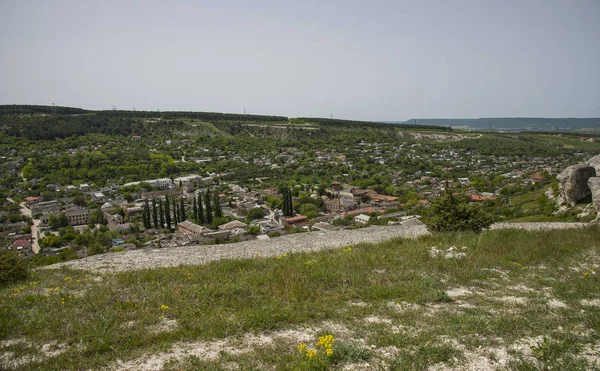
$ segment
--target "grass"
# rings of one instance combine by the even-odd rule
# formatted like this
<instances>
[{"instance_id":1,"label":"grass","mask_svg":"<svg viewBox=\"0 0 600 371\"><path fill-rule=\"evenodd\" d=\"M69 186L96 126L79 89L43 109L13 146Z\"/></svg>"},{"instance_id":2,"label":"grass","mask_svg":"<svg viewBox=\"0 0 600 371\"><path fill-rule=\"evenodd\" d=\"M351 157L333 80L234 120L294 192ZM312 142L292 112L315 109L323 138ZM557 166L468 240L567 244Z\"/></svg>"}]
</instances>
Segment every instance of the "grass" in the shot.
<instances>
[{"instance_id":1,"label":"grass","mask_svg":"<svg viewBox=\"0 0 600 371\"><path fill-rule=\"evenodd\" d=\"M528 211L539 207L537 199L544 194L550 186L549 185L538 190L521 195L515 196L511 198L509 202L511 207L521 207L523 211Z\"/></svg>"},{"instance_id":2,"label":"grass","mask_svg":"<svg viewBox=\"0 0 600 371\"><path fill-rule=\"evenodd\" d=\"M349 364L367 363L394 369L423 369L440 363L453 368L473 361L473 354L487 350L493 360L495 351L534 338L547 339L513 352L505 368L522 369L567 365L576 370L594 367L585 358L586 351L600 344L600 307L581 302L600 299L600 271L600 243L600 227L586 229L537 232L506 230L475 233L443 233L415 240L396 239L374 245L363 244L344 250L297 254L276 258L222 261L202 266L188 266L104 274L68 269L36 270L29 282L0 288L0 363L19 369L103 369L114 366L117 359L126 361L150 354L159 354L194 343L196 351L163 363L166 369L221 369L241 364L245 369L337 369ZM320 355L310 360L296 349L300 342L315 343L319 335L332 334L337 340L331 357ZM466 247L466 258L456 259L429 256L432 245L442 249ZM273 335L273 341L248 341L248 336ZM302 341L298 336L276 335L294 330L310 338ZM454 288L464 288L468 294L450 297ZM42 347L62 349L51 356ZM197 349L218 349L212 353ZM551 299L560 303L552 308Z\"/></svg>"}]
</instances>

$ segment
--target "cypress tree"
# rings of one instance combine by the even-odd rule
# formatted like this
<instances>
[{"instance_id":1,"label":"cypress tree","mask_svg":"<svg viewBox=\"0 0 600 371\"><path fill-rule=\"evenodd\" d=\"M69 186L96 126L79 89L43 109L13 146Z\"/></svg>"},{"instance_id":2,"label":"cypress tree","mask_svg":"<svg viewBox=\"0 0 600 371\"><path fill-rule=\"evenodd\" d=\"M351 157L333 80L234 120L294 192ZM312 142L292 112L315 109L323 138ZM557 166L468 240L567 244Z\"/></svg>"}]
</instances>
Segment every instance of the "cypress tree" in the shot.
<instances>
[{"instance_id":1,"label":"cypress tree","mask_svg":"<svg viewBox=\"0 0 600 371\"><path fill-rule=\"evenodd\" d=\"M212 222L212 210L211 205L210 192L208 188L205 195L205 202L206 208L205 212L206 216L206 223L211 224Z\"/></svg>"},{"instance_id":2,"label":"cypress tree","mask_svg":"<svg viewBox=\"0 0 600 371\"><path fill-rule=\"evenodd\" d=\"M289 217L293 216L293 210L292 193L290 188L286 188L284 195L284 202L286 206L285 207L284 215Z\"/></svg>"},{"instance_id":3,"label":"cypress tree","mask_svg":"<svg viewBox=\"0 0 600 371\"><path fill-rule=\"evenodd\" d=\"M175 198L174 197L172 201L173 211L173 218L175 226L176 227L178 223L178 216L177 203Z\"/></svg>"},{"instance_id":4,"label":"cypress tree","mask_svg":"<svg viewBox=\"0 0 600 371\"><path fill-rule=\"evenodd\" d=\"M151 216L149 204L147 197L145 200L144 206L144 210L146 223L145 227L146 229L150 229L151 227Z\"/></svg>"},{"instance_id":5,"label":"cypress tree","mask_svg":"<svg viewBox=\"0 0 600 371\"><path fill-rule=\"evenodd\" d=\"M203 207L202 200L202 196L201 192L199 192L198 197L198 221L200 224L204 224L205 222Z\"/></svg>"},{"instance_id":6,"label":"cypress tree","mask_svg":"<svg viewBox=\"0 0 600 371\"><path fill-rule=\"evenodd\" d=\"M163 209L163 204L162 199L159 198L159 212L160 224L160 228L164 228L164 222L165 224Z\"/></svg>"},{"instance_id":7,"label":"cypress tree","mask_svg":"<svg viewBox=\"0 0 600 371\"><path fill-rule=\"evenodd\" d=\"M148 229L148 223L146 209L147 205L144 205L144 208L142 213L142 217L143 225L144 229Z\"/></svg>"},{"instance_id":8,"label":"cypress tree","mask_svg":"<svg viewBox=\"0 0 600 371\"><path fill-rule=\"evenodd\" d=\"M165 215L167 226L167 227L170 231L171 227L171 222L170 205L168 196L166 196L165 207Z\"/></svg>"},{"instance_id":9,"label":"cypress tree","mask_svg":"<svg viewBox=\"0 0 600 371\"><path fill-rule=\"evenodd\" d=\"M220 199L217 193L215 193L214 198L214 212L215 218L219 218L222 217L222 213L220 203Z\"/></svg>"},{"instance_id":10,"label":"cypress tree","mask_svg":"<svg viewBox=\"0 0 600 371\"><path fill-rule=\"evenodd\" d=\"M193 200L193 219L196 224L198 221L198 213L196 197L194 197Z\"/></svg>"},{"instance_id":11,"label":"cypress tree","mask_svg":"<svg viewBox=\"0 0 600 371\"><path fill-rule=\"evenodd\" d=\"M184 199L182 196L180 199L180 216L179 220L181 221L185 221L187 219L185 209Z\"/></svg>"},{"instance_id":12,"label":"cypress tree","mask_svg":"<svg viewBox=\"0 0 600 371\"><path fill-rule=\"evenodd\" d=\"M156 201L153 197L152 204L152 210L153 224L155 229L158 228L158 216L156 204Z\"/></svg>"}]
</instances>

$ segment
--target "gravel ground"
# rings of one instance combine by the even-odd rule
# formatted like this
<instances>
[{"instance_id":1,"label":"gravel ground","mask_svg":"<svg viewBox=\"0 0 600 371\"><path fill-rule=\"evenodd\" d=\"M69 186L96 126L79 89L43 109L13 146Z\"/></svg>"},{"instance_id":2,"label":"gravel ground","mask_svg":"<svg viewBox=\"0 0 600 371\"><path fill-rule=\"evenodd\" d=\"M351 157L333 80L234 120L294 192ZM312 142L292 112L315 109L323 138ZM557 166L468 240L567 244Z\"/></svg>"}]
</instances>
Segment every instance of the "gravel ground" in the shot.
<instances>
[{"instance_id":1,"label":"gravel ground","mask_svg":"<svg viewBox=\"0 0 600 371\"><path fill-rule=\"evenodd\" d=\"M338 248L348 245L363 243L375 243L397 237L412 238L430 234L424 224L417 219L411 219L398 225L388 226L375 226L353 230L345 230L321 232L310 232L283 236L264 241L254 240L231 244L211 245L193 245L181 247L157 249L147 249L118 253L109 253L52 265L45 268L53 269L63 265L78 269L86 269L104 273L108 273L129 270L186 265L198 265L223 259L236 259L251 258L258 255L262 257L277 256L286 253L318 251Z\"/></svg>"},{"instance_id":2,"label":"gravel ground","mask_svg":"<svg viewBox=\"0 0 600 371\"><path fill-rule=\"evenodd\" d=\"M593 223L573 222L528 222L526 223L497 223L493 224L490 228L491 230L502 229L514 229L537 230L564 229L581 228L593 225Z\"/></svg>"}]
</instances>

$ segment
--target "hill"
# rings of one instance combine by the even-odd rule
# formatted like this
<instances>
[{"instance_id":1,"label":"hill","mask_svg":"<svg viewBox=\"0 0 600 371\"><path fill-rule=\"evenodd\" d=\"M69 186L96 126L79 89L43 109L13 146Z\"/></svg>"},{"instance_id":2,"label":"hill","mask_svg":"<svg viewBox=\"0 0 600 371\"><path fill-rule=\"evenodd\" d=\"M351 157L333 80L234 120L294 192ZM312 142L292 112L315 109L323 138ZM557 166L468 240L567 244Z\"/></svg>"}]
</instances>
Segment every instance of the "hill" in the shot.
<instances>
[{"instance_id":1,"label":"hill","mask_svg":"<svg viewBox=\"0 0 600 371\"><path fill-rule=\"evenodd\" d=\"M585 230L529 231L505 230L476 233L437 233L414 240L395 239L375 244L363 244L314 253L300 253L240 260L225 260L206 264L109 273L65 268L35 271L27 283L0 288L0 364L3 368L26 369L106 369L121 370L164 369L168 370L223 369L444 369L455 368L475 370L507 369L522 370L559 368L573 370L599 369L600 345L600 229L596 226Z\"/></svg>"},{"instance_id":2,"label":"hill","mask_svg":"<svg viewBox=\"0 0 600 371\"><path fill-rule=\"evenodd\" d=\"M528 118L517 118L488 118L466 119L412 119L396 123L406 124L421 125L442 126L469 130L486 131L490 129L490 124L493 131L524 131L579 132L595 133L595 129L600 129L600 118L538 118L534 117Z\"/></svg>"}]
</instances>

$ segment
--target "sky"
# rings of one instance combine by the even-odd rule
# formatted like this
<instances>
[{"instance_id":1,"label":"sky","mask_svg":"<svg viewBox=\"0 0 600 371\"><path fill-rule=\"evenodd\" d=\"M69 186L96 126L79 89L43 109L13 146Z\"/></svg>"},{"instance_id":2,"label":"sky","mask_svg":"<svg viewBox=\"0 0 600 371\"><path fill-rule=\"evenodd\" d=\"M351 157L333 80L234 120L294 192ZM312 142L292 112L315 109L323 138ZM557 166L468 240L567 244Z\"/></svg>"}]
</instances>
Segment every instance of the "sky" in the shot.
<instances>
[{"instance_id":1,"label":"sky","mask_svg":"<svg viewBox=\"0 0 600 371\"><path fill-rule=\"evenodd\" d=\"M415 118L544 117L600 117L600 0L509 0L321 1L254 0L188 1L0 0L0 104L45 104L96 109L205 111L281 115L292 117L330 117L347 119L400 121Z\"/></svg>"}]
</instances>

